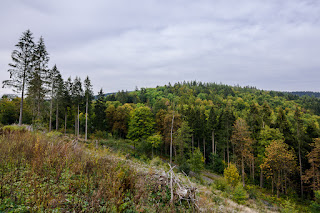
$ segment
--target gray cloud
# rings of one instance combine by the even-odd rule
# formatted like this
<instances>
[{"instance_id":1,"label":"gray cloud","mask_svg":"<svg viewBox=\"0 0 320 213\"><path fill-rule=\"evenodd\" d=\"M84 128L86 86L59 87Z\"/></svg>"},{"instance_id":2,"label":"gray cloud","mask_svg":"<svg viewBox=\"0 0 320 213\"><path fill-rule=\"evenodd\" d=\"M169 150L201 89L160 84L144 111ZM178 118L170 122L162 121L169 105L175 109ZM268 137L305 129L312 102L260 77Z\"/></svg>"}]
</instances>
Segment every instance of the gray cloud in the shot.
<instances>
[{"instance_id":1,"label":"gray cloud","mask_svg":"<svg viewBox=\"0 0 320 213\"><path fill-rule=\"evenodd\" d=\"M320 2L308 0L261 1L247 0L221 0L217 1L207 0L192 1L188 0L163 0L75 1L47 1L33 0L17 1L5 0L0 3L0 24L2 30L0 42L0 57L1 81L9 78L7 71L11 53L22 32L29 28L37 39L43 34L51 58L50 66L56 63L65 78L77 75L84 79L87 74L93 81L95 93L102 87L106 93L123 89L132 90L136 87L151 87L184 80L199 80L207 82L220 82L228 84L252 85L262 89L283 90L307 90L320 91L317 80L320 76L320 61L318 57L320 53ZM10 92L10 89L2 89L0 93Z\"/></svg>"}]
</instances>

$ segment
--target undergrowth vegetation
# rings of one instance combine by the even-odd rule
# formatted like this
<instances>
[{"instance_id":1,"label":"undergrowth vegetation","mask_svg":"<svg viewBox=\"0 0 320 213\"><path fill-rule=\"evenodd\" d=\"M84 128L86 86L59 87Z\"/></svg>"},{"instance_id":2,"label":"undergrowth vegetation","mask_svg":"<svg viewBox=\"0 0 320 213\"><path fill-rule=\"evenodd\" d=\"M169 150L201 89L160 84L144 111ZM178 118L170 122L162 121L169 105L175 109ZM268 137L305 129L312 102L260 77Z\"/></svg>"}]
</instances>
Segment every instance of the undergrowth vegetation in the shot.
<instances>
[{"instance_id":1,"label":"undergrowth vegetation","mask_svg":"<svg viewBox=\"0 0 320 213\"><path fill-rule=\"evenodd\" d=\"M49 137L43 134L20 131L7 131L0 136L0 211L11 212L29 212L53 210L60 212L70 211L81 212L156 212L179 211L188 207L175 200L173 204L170 204L170 191L167 186L158 185L152 178L152 174L146 174L137 171L124 160L112 156L108 149L97 149L91 144L81 144L76 141L54 134Z\"/></svg>"}]
</instances>

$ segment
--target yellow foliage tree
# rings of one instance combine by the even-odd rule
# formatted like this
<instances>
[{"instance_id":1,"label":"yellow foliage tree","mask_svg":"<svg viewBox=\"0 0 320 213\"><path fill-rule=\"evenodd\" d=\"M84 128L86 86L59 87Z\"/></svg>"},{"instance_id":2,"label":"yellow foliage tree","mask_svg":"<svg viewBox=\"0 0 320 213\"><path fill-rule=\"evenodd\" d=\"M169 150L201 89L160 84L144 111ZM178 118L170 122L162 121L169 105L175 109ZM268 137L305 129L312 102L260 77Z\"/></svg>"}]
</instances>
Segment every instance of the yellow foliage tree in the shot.
<instances>
[{"instance_id":1,"label":"yellow foliage tree","mask_svg":"<svg viewBox=\"0 0 320 213\"><path fill-rule=\"evenodd\" d=\"M310 183L311 181L311 186L313 189L313 191L320 190L320 138L316 138L315 140L314 138L314 144L312 144L313 148L311 152L307 155L308 159L309 162L311 166L310 169L306 170L305 173L302 178L306 183Z\"/></svg>"},{"instance_id":2,"label":"yellow foliage tree","mask_svg":"<svg viewBox=\"0 0 320 213\"><path fill-rule=\"evenodd\" d=\"M245 161L248 165L252 165L253 157L254 157L252 153L252 140L250 136L250 132L248 127L244 119L240 118L238 118L233 126L234 128L231 139L231 141L234 146L237 163L241 166L242 183L244 187L245 185L244 179L245 175L245 171L244 169L245 165Z\"/></svg>"},{"instance_id":3,"label":"yellow foliage tree","mask_svg":"<svg viewBox=\"0 0 320 213\"><path fill-rule=\"evenodd\" d=\"M266 148L265 156L264 161L261 167L265 172L267 177L272 179L272 192L274 187L273 186L276 182L277 196L278 198L281 187L283 192L286 192L286 185L288 177L287 175L297 170L296 161L295 162L296 157L293 150L289 150L289 146L282 140L275 140L270 143Z\"/></svg>"},{"instance_id":4,"label":"yellow foliage tree","mask_svg":"<svg viewBox=\"0 0 320 213\"><path fill-rule=\"evenodd\" d=\"M236 164L230 163L229 163L227 168L224 169L224 178L226 179L227 183L234 187L239 183L240 176L238 170L235 165Z\"/></svg>"}]
</instances>

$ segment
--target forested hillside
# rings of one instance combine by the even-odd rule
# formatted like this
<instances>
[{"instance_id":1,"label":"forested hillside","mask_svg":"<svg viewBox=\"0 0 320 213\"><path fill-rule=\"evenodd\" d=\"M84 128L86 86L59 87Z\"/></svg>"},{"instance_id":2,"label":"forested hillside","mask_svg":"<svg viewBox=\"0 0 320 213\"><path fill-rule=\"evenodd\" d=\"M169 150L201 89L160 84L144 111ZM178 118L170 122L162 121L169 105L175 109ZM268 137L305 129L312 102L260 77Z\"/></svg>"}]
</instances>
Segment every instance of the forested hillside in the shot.
<instances>
[{"instance_id":1,"label":"forested hillside","mask_svg":"<svg viewBox=\"0 0 320 213\"><path fill-rule=\"evenodd\" d=\"M102 89L94 101L91 82L88 76L83 83L79 77L63 79L56 65L52 69L48 68L49 57L42 38L34 45L31 31L25 31L12 54L13 63L9 71L11 78L2 84L12 87L21 94L21 98L12 98L2 97L0 104L0 120L3 125L15 123L31 124L34 129L49 131L55 130L85 138L123 138L133 142L134 150L141 151L148 158L159 155L178 165L181 170L198 174L205 168L220 175L232 162L240 172L242 185L251 184L268 189L278 197L283 196L298 197L305 200L313 199L315 192L320 189L320 141L319 137L320 101L315 97L293 95L288 93L261 90L251 87L230 86L221 84L197 82L196 81L171 84L154 88L141 88L131 92L121 91L105 96Z\"/></svg>"}]
</instances>

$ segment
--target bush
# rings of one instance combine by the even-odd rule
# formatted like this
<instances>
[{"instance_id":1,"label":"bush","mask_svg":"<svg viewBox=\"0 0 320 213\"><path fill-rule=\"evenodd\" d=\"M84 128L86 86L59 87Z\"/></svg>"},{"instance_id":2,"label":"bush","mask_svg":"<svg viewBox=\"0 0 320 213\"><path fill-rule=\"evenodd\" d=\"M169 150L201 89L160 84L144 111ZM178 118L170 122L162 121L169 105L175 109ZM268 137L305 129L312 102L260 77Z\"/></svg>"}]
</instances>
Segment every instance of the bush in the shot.
<instances>
[{"instance_id":1,"label":"bush","mask_svg":"<svg viewBox=\"0 0 320 213\"><path fill-rule=\"evenodd\" d=\"M189 175L191 169L190 168L190 164L188 164L185 160L179 167L179 169L182 173L182 170L185 174Z\"/></svg>"},{"instance_id":2,"label":"bush","mask_svg":"<svg viewBox=\"0 0 320 213\"><path fill-rule=\"evenodd\" d=\"M153 158L150 162L150 165L153 166L163 166L164 163L163 163L162 159L157 156L158 157Z\"/></svg>"},{"instance_id":3,"label":"bush","mask_svg":"<svg viewBox=\"0 0 320 213\"><path fill-rule=\"evenodd\" d=\"M49 138L57 138L63 135L61 134L63 133L56 131L52 131L46 134Z\"/></svg>"},{"instance_id":4,"label":"bush","mask_svg":"<svg viewBox=\"0 0 320 213\"><path fill-rule=\"evenodd\" d=\"M235 186L239 183L240 177L239 173L235 165L231 163L229 163L227 168L224 169L224 177L228 183L229 184L234 187Z\"/></svg>"},{"instance_id":5,"label":"bush","mask_svg":"<svg viewBox=\"0 0 320 213\"><path fill-rule=\"evenodd\" d=\"M98 139L102 139L106 138L107 135L105 131L97 130L99 131L96 131L93 135L94 138Z\"/></svg>"},{"instance_id":6,"label":"bush","mask_svg":"<svg viewBox=\"0 0 320 213\"><path fill-rule=\"evenodd\" d=\"M311 213L312 212L317 213L315 212L320 212L320 190L317 191L315 191L315 199L310 206Z\"/></svg>"},{"instance_id":7,"label":"bush","mask_svg":"<svg viewBox=\"0 0 320 213\"><path fill-rule=\"evenodd\" d=\"M212 152L209 156L209 162L213 162L208 164L207 163L207 168L211 170L216 173L221 174L223 174L225 167L226 164L225 163L222 158L221 158L216 154L212 154Z\"/></svg>"},{"instance_id":8,"label":"bush","mask_svg":"<svg viewBox=\"0 0 320 213\"><path fill-rule=\"evenodd\" d=\"M1 129L4 134L7 134L19 132L25 132L27 131L26 126L12 125L6 125L8 126L3 126Z\"/></svg>"},{"instance_id":9,"label":"bush","mask_svg":"<svg viewBox=\"0 0 320 213\"><path fill-rule=\"evenodd\" d=\"M219 178L215 180L212 186L214 188L212 189L217 189L217 190L230 192L231 190L230 186L226 180L225 178Z\"/></svg>"},{"instance_id":10,"label":"bush","mask_svg":"<svg viewBox=\"0 0 320 213\"><path fill-rule=\"evenodd\" d=\"M250 199L256 199L257 197L257 191L256 186L252 185L246 185L246 189L248 193Z\"/></svg>"},{"instance_id":11,"label":"bush","mask_svg":"<svg viewBox=\"0 0 320 213\"><path fill-rule=\"evenodd\" d=\"M290 200L286 200L284 204L285 205L282 205L283 208L281 209L281 213L298 213L298 209L297 211L296 208L295 204L290 202Z\"/></svg>"},{"instance_id":12,"label":"bush","mask_svg":"<svg viewBox=\"0 0 320 213\"><path fill-rule=\"evenodd\" d=\"M240 204L244 204L245 202L248 198L247 192L246 191L242 185L241 183L238 183L234 190L232 195L233 199L233 200Z\"/></svg>"},{"instance_id":13,"label":"bush","mask_svg":"<svg viewBox=\"0 0 320 213\"><path fill-rule=\"evenodd\" d=\"M204 168L204 159L202 153L198 147L193 153L188 161L188 162L190 165L190 169L198 175L200 175L201 172Z\"/></svg>"}]
</instances>

